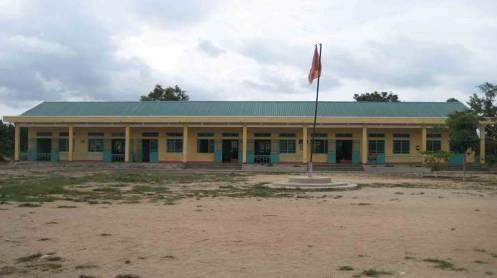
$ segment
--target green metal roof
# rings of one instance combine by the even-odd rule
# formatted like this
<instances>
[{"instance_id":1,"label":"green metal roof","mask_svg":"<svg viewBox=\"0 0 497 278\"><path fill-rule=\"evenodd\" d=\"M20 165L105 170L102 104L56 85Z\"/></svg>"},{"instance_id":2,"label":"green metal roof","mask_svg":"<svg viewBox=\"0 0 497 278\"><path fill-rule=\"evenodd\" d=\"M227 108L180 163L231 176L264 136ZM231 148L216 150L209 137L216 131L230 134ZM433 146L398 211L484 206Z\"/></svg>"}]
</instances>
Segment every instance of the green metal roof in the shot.
<instances>
[{"instance_id":1,"label":"green metal roof","mask_svg":"<svg viewBox=\"0 0 497 278\"><path fill-rule=\"evenodd\" d=\"M151 101L149 102L44 102L25 112L21 116L262 116L285 117L302 117L314 115L314 102L308 101L161 101ZM393 103L371 102L334 102L324 101L319 103L318 110L319 116L338 117L446 117L450 112L467 110L466 106L459 102L403 102Z\"/></svg>"}]
</instances>

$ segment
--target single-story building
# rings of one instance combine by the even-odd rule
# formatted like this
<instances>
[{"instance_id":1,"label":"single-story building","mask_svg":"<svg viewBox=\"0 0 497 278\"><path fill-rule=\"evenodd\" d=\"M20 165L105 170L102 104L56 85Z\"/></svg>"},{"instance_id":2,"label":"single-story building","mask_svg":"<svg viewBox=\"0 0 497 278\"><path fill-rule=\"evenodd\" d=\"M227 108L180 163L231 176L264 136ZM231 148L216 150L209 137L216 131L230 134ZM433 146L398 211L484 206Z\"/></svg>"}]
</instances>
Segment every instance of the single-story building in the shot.
<instances>
[{"instance_id":1,"label":"single-story building","mask_svg":"<svg viewBox=\"0 0 497 278\"><path fill-rule=\"evenodd\" d=\"M313 132L314 102L300 101L175 101L165 102L44 102L18 116L5 116L5 120L15 124L15 160L82 161L99 161L196 163L194 162L265 164L300 164L308 162L312 150L314 162L326 164L394 164L398 163L419 164L423 162L422 151L450 151L450 145L445 119L451 112L467 110L466 106L459 102L404 102L392 103L370 102L333 102L323 101L319 103L317 126ZM483 144L479 154L467 154L469 162L485 162ZM27 142L21 144L21 131L27 129ZM462 158L454 156L452 163Z\"/></svg>"}]
</instances>

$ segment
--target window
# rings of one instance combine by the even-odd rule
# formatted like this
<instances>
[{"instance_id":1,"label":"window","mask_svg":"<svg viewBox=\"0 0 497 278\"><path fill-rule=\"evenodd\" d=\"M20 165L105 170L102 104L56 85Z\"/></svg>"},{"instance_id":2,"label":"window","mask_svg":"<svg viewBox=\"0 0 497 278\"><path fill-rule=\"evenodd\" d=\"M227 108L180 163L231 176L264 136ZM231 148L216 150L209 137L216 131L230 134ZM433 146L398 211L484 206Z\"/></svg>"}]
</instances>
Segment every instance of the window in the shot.
<instances>
[{"instance_id":1,"label":"window","mask_svg":"<svg viewBox=\"0 0 497 278\"><path fill-rule=\"evenodd\" d=\"M198 135L196 136L201 137L214 137L214 133L210 132L200 132L196 134Z\"/></svg>"},{"instance_id":2,"label":"window","mask_svg":"<svg viewBox=\"0 0 497 278\"><path fill-rule=\"evenodd\" d=\"M313 140L313 150L312 148L313 153L320 154L328 153L328 142L327 140L323 140L319 139L320 140Z\"/></svg>"},{"instance_id":3,"label":"window","mask_svg":"<svg viewBox=\"0 0 497 278\"><path fill-rule=\"evenodd\" d=\"M441 134L427 134L427 145L426 147L428 152L437 152L441 151Z\"/></svg>"},{"instance_id":4,"label":"window","mask_svg":"<svg viewBox=\"0 0 497 278\"><path fill-rule=\"evenodd\" d=\"M254 137L271 137L271 133L256 133L255 132Z\"/></svg>"},{"instance_id":5,"label":"window","mask_svg":"<svg viewBox=\"0 0 497 278\"><path fill-rule=\"evenodd\" d=\"M103 152L104 150L104 141L103 136L104 138L104 133L100 132L89 132L88 135L88 152Z\"/></svg>"},{"instance_id":6,"label":"window","mask_svg":"<svg viewBox=\"0 0 497 278\"><path fill-rule=\"evenodd\" d=\"M214 151L214 140L212 139L201 139L197 140L197 152L200 153L213 153Z\"/></svg>"},{"instance_id":7,"label":"window","mask_svg":"<svg viewBox=\"0 0 497 278\"><path fill-rule=\"evenodd\" d=\"M311 139L313 137L318 138L316 137L325 138L327 137L327 134L325 133L314 133L311 135Z\"/></svg>"},{"instance_id":8,"label":"window","mask_svg":"<svg viewBox=\"0 0 497 278\"><path fill-rule=\"evenodd\" d=\"M96 138L89 138L88 141L88 152L103 152L104 148L104 139Z\"/></svg>"},{"instance_id":9,"label":"window","mask_svg":"<svg viewBox=\"0 0 497 278\"><path fill-rule=\"evenodd\" d=\"M409 134L402 134L398 133L400 134L393 134L393 153L396 154L409 154L410 152L410 138Z\"/></svg>"},{"instance_id":10,"label":"window","mask_svg":"<svg viewBox=\"0 0 497 278\"><path fill-rule=\"evenodd\" d=\"M373 138L384 138L384 134L382 133L370 133L369 132L368 137Z\"/></svg>"},{"instance_id":11,"label":"window","mask_svg":"<svg viewBox=\"0 0 497 278\"><path fill-rule=\"evenodd\" d=\"M385 144L383 140L369 140L368 145L368 152L371 154L384 154L384 148Z\"/></svg>"},{"instance_id":12,"label":"window","mask_svg":"<svg viewBox=\"0 0 497 278\"><path fill-rule=\"evenodd\" d=\"M143 132L142 135L142 137L159 137L159 133L157 132Z\"/></svg>"},{"instance_id":13,"label":"window","mask_svg":"<svg viewBox=\"0 0 497 278\"><path fill-rule=\"evenodd\" d=\"M37 137L51 137L52 135L52 133L50 132L37 132Z\"/></svg>"},{"instance_id":14,"label":"window","mask_svg":"<svg viewBox=\"0 0 497 278\"><path fill-rule=\"evenodd\" d=\"M59 152L67 152L68 150L68 139L66 138L59 138Z\"/></svg>"},{"instance_id":15,"label":"window","mask_svg":"<svg viewBox=\"0 0 497 278\"><path fill-rule=\"evenodd\" d=\"M238 137L239 135L239 133L223 133L222 136L225 137Z\"/></svg>"},{"instance_id":16,"label":"window","mask_svg":"<svg viewBox=\"0 0 497 278\"><path fill-rule=\"evenodd\" d=\"M112 132L111 136L114 137L125 137L125 132Z\"/></svg>"},{"instance_id":17,"label":"window","mask_svg":"<svg viewBox=\"0 0 497 278\"><path fill-rule=\"evenodd\" d=\"M104 137L104 133L102 132L89 132L88 135L88 137Z\"/></svg>"},{"instance_id":18,"label":"window","mask_svg":"<svg viewBox=\"0 0 497 278\"><path fill-rule=\"evenodd\" d=\"M184 135L181 133L167 133L167 136L170 137L181 137Z\"/></svg>"},{"instance_id":19,"label":"window","mask_svg":"<svg viewBox=\"0 0 497 278\"><path fill-rule=\"evenodd\" d=\"M181 139L167 139L166 143L167 147L167 152L172 153L181 153L183 148L183 140Z\"/></svg>"},{"instance_id":20,"label":"window","mask_svg":"<svg viewBox=\"0 0 497 278\"><path fill-rule=\"evenodd\" d=\"M352 133L338 133L337 132L336 137L348 138L352 137Z\"/></svg>"},{"instance_id":21,"label":"window","mask_svg":"<svg viewBox=\"0 0 497 278\"><path fill-rule=\"evenodd\" d=\"M296 140L292 139L280 139L279 141L279 145L280 153L295 153L296 151Z\"/></svg>"},{"instance_id":22,"label":"window","mask_svg":"<svg viewBox=\"0 0 497 278\"><path fill-rule=\"evenodd\" d=\"M294 133L281 133L280 132L279 137L288 137L292 138L296 137L296 134Z\"/></svg>"}]
</instances>

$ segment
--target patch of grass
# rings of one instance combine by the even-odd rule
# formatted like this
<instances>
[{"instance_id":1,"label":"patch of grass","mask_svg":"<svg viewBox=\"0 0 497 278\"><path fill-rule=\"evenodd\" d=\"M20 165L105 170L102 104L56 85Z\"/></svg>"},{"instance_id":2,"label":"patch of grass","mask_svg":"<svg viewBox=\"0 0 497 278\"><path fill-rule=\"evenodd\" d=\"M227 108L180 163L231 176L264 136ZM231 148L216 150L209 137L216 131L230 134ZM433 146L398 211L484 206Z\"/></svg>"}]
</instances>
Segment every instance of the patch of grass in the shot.
<instances>
[{"instance_id":1,"label":"patch of grass","mask_svg":"<svg viewBox=\"0 0 497 278\"><path fill-rule=\"evenodd\" d=\"M76 265L75 268L76 270L91 269L98 268L99 266L92 264L85 264L81 265Z\"/></svg>"},{"instance_id":2,"label":"patch of grass","mask_svg":"<svg viewBox=\"0 0 497 278\"><path fill-rule=\"evenodd\" d=\"M17 206L19 207L41 207L41 204L35 203L22 203Z\"/></svg>"},{"instance_id":3,"label":"patch of grass","mask_svg":"<svg viewBox=\"0 0 497 278\"><path fill-rule=\"evenodd\" d=\"M62 265L58 263L44 263L40 264L28 265L27 267L43 270L41 271L49 271L58 270L62 268Z\"/></svg>"},{"instance_id":4,"label":"patch of grass","mask_svg":"<svg viewBox=\"0 0 497 278\"><path fill-rule=\"evenodd\" d=\"M96 188L92 189L92 191L97 192L116 193L117 193L121 192L119 188L113 187L98 187L100 188Z\"/></svg>"},{"instance_id":5,"label":"patch of grass","mask_svg":"<svg viewBox=\"0 0 497 278\"><path fill-rule=\"evenodd\" d=\"M497 253L491 253L490 255L495 258L497 258Z\"/></svg>"},{"instance_id":6,"label":"patch of grass","mask_svg":"<svg viewBox=\"0 0 497 278\"><path fill-rule=\"evenodd\" d=\"M43 255L40 253L36 253L34 254L22 257L17 258L16 261L18 263L31 262L40 258Z\"/></svg>"},{"instance_id":7,"label":"patch of grass","mask_svg":"<svg viewBox=\"0 0 497 278\"><path fill-rule=\"evenodd\" d=\"M77 206L69 205L58 205L57 208L77 208Z\"/></svg>"},{"instance_id":8,"label":"patch of grass","mask_svg":"<svg viewBox=\"0 0 497 278\"><path fill-rule=\"evenodd\" d=\"M405 256L404 259L407 260L413 260L417 258L410 256L409 256Z\"/></svg>"},{"instance_id":9,"label":"patch of grass","mask_svg":"<svg viewBox=\"0 0 497 278\"><path fill-rule=\"evenodd\" d=\"M169 190L167 187L162 186L158 186L140 185L134 185L130 192L133 193L143 193L150 192L157 193L161 193L165 192Z\"/></svg>"},{"instance_id":10,"label":"patch of grass","mask_svg":"<svg viewBox=\"0 0 497 278\"><path fill-rule=\"evenodd\" d=\"M457 268L451 263L447 261L438 259L433 259L429 258L422 261L427 262L435 264L435 268L438 268L443 270L452 271L465 271L465 269L463 268Z\"/></svg>"},{"instance_id":11,"label":"patch of grass","mask_svg":"<svg viewBox=\"0 0 497 278\"><path fill-rule=\"evenodd\" d=\"M483 261L479 260L475 260L474 263L481 264L488 264L488 262Z\"/></svg>"},{"instance_id":12,"label":"patch of grass","mask_svg":"<svg viewBox=\"0 0 497 278\"><path fill-rule=\"evenodd\" d=\"M8 275L13 274L17 272L17 268L12 266L4 266L0 268L0 277L6 275Z\"/></svg>"},{"instance_id":13,"label":"patch of grass","mask_svg":"<svg viewBox=\"0 0 497 278\"><path fill-rule=\"evenodd\" d=\"M131 274L119 274L114 277L116 278L140 278L140 276L139 275Z\"/></svg>"},{"instance_id":14,"label":"patch of grass","mask_svg":"<svg viewBox=\"0 0 497 278\"><path fill-rule=\"evenodd\" d=\"M340 266L338 269L338 270L343 271L352 271L355 269L352 267L347 265L345 266Z\"/></svg>"},{"instance_id":15,"label":"patch of grass","mask_svg":"<svg viewBox=\"0 0 497 278\"><path fill-rule=\"evenodd\" d=\"M487 251L485 249L479 248L474 248L474 251L477 252L486 253Z\"/></svg>"},{"instance_id":16,"label":"patch of grass","mask_svg":"<svg viewBox=\"0 0 497 278\"><path fill-rule=\"evenodd\" d=\"M167 255L163 256L160 258L167 259L171 260L177 258L174 256L170 255Z\"/></svg>"},{"instance_id":17,"label":"patch of grass","mask_svg":"<svg viewBox=\"0 0 497 278\"><path fill-rule=\"evenodd\" d=\"M112 234L106 233L101 233L100 236L107 237L108 236L112 236Z\"/></svg>"},{"instance_id":18,"label":"patch of grass","mask_svg":"<svg viewBox=\"0 0 497 278\"><path fill-rule=\"evenodd\" d=\"M55 175L51 175L43 177L13 177L0 181L0 200L5 201L30 202L44 202L53 201L54 199L53 195L66 193L65 186L78 183L77 178L73 178Z\"/></svg>"},{"instance_id":19,"label":"patch of grass","mask_svg":"<svg viewBox=\"0 0 497 278\"><path fill-rule=\"evenodd\" d=\"M390 272L379 270L371 269L367 269L369 270L364 270L361 274L368 277L372 277L389 276L393 274Z\"/></svg>"},{"instance_id":20,"label":"patch of grass","mask_svg":"<svg viewBox=\"0 0 497 278\"><path fill-rule=\"evenodd\" d=\"M62 258L58 256L48 256L46 259L46 260L51 262L58 261L62 261Z\"/></svg>"}]
</instances>

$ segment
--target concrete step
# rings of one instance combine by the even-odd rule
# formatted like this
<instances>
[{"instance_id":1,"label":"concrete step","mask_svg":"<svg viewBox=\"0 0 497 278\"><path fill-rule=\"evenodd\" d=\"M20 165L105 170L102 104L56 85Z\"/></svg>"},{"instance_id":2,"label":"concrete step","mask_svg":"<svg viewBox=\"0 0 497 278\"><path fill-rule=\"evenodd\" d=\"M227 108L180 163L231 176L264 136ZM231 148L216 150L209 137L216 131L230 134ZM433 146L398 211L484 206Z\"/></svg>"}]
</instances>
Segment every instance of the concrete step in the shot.
<instances>
[{"instance_id":1,"label":"concrete step","mask_svg":"<svg viewBox=\"0 0 497 278\"><path fill-rule=\"evenodd\" d=\"M441 171L461 171L463 170L463 166L461 165L440 165L436 167L437 168L432 167L432 170ZM489 170L486 166L482 166L478 164L469 164L467 165L466 166L466 170L469 171L489 171Z\"/></svg>"},{"instance_id":2,"label":"concrete step","mask_svg":"<svg viewBox=\"0 0 497 278\"><path fill-rule=\"evenodd\" d=\"M361 165L353 164L316 164L314 165L313 166L313 170L316 171L326 172L329 171L359 171L363 170Z\"/></svg>"},{"instance_id":3,"label":"concrete step","mask_svg":"<svg viewBox=\"0 0 497 278\"><path fill-rule=\"evenodd\" d=\"M240 170L243 166L239 163L229 163L209 162L190 162L185 165L185 168L190 169L221 169Z\"/></svg>"}]
</instances>

